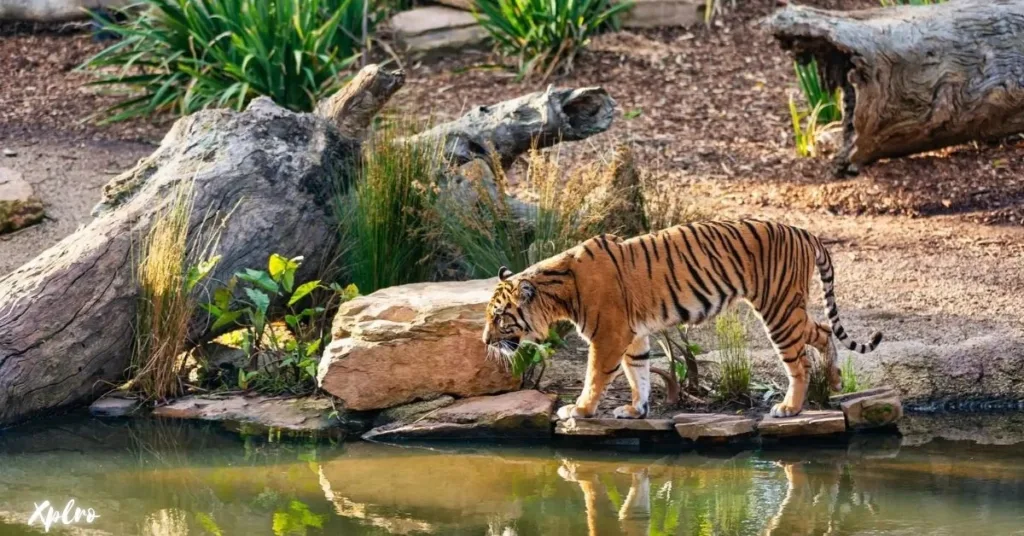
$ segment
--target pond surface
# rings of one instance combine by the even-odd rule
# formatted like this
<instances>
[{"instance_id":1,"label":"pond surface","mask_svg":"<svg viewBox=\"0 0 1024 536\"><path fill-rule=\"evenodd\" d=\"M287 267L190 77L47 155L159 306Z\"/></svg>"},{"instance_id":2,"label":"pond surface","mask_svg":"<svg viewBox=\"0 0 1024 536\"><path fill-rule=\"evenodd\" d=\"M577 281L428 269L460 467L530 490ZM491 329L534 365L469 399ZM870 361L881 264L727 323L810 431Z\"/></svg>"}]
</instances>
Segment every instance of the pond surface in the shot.
<instances>
[{"instance_id":1,"label":"pond surface","mask_svg":"<svg viewBox=\"0 0 1024 536\"><path fill-rule=\"evenodd\" d=\"M865 436L847 445L816 448L792 446L716 454L585 450L544 447L397 447L357 442L336 445L276 443L233 435L216 426L152 421L116 422L82 419L23 427L0 433L0 535L43 534L40 522L28 523L38 504L48 500L59 513L69 501L100 516L68 526L54 521L49 534L116 535L365 535L390 534L497 535L781 535L842 534L901 535L1024 534L1024 449L1010 445L1024 429L1024 423L1016 418L997 426L981 420L942 425L943 421L911 421L906 438ZM948 440L967 437L998 445Z\"/></svg>"}]
</instances>

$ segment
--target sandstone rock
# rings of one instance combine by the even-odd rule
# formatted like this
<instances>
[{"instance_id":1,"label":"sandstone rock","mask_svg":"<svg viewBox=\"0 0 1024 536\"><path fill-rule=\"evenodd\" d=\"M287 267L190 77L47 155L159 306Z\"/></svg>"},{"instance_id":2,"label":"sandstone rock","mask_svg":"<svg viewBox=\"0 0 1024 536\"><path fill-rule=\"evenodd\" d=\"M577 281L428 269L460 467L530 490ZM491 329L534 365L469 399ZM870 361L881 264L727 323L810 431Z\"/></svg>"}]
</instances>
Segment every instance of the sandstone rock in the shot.
<instances>
[{"instance_id":1,"label":"sandstone rock","mask_svg":"<svg viewBox=\"0 0 1024 536\"><path fill-rule=\"evenodd\" d=\"M545 439L551 436L551 415L555 401L555 397L533 390L527 390L493 396L484 396L465 399L430 413L412 423L393 427L376 428L364 435L363 439L386 440L419 439Z\"/></svg>"},{"instance_id":2,"label":"sandstone rock","mask_svg":"<svg viewBox=\"0 0 1024 536\"><path fill-rule=\"evenodd\" d=\"M891 387L882 387L856 393L832 396L830 400L834 407L838 406L844 413L849 428L856 429L877 428L892 425L903 416L902 404L898 393Z\"/></svg>"},{"instance_id":3,"label":"sandstone rock","mask_svg":"<svg viewBox=\"0 0 1024 536\"><path fill-rule=\"evenodd\" d=\"M591 418L581 419L577 418L557 421L554 434L568 436L607 437L640 437L662 435L674 431L674 422L669 419L626 419L604 418Z\"/></svg>"},{"instance_id":4,"label":"sandstone rock","mask_svg":"<svg viewBox=\"0 0 1024 536\"><path fill-rule=\"evenodd\" d=\"M387 409L378 414L373 423L374 428L385 426L396 423L409 423L430 412L441 408L449 406L455 403L455 398L445 395L431 400L416 402Z\"/></svg>"},{"instance_id":5,"label":"sandstone rock","mask_svg":"<svg viewBox=\"0 0 1024 536\"><path fill-rule=\"evenodd\" d=\"M721 440L752 434L758 425L754 419L736 415L728 415L703 413L701 414L680 414L673 417L676 431L683 438L695 441L704 439Z\"/></svg>"},{"instance_id":6,"label":"sandstone rock","mask_svg":"<svg viewBox=\"0 0 1024 536\"><path fill-rule=\"evenodd\" d=\"M40 222L45 216L42 201L36 196L30 183L26 181L20 173L11 169L0 167L0 234L18 230Z\"/></svg>"},{"instance_id":7,"label":"sandstone rock","mask_svg":"<svg viewBox=\"0 0 1024 536\"><path fill-rule=\"evenodd\" d=\"M129 416L135 413L141 407L141 402L136 398L117 396L107 396L92 403L89 408L90 414L95 417L113 418Z\"/></svg>"},{"instance_id":8,"label":"sandstone rock","mask_svg":"<svg viewBox=\"0 0 1024 536\"><path fill-rule=\"evenodd\" d=\"M358 410L383 409L444 394L466 397L509 391L518 387L519 382L499 359L487 359L485 346L481 340L484 324L484 309L492 294L496 279L463 282L427 283L392 287L345 303L338 311L332 327L332 341L328 346L320 363L318 380L325 391L341 399L347 409Z\"/></svg>"},{"instance_id":9,"label":"sandstone rock","mask_svg":"<svg viewBox=\"0 0 1024 536\"><path fill-rule=\"evenodd\" d=\"M153 415L157 417L223 422L231 428L250 431L279 430L295 433L324 434L330 436L341 436L347 431L357 432L365 429L363 423L357 418L340 417L331 415L334 410L330 400L323 398L276 398L261 396L231 395L222 396L211 395L184 397L154 410Z\"/></svg>"},{"instance_id":10,"label":"sandstone rock","mask_svg":"<svg viewBox=\"0 0 1024 536\"><path fill-rule=\"evenodd\" d=\"M622 16L622 27L627 28L684 27L690 27L703 22L704 18L703 11L706 3L702 0L634 0L634 6Z\"/></svg>"},{"instance_id":11,"label":"sandstone rock","mask_svg":"<svg viewBox=\"0 0 1024 536\"><path fill-rule=\"evenodd\" d=\"M480 46L488 39L488 32L479 25L472 14L462 10L441 6L427 6L401 12L392 17L391 24L397 39L406 52L418 55L427 55Z\"/></svg>"},{"instance_id":12,"label":"sandstone rock","mask_svg":"<svg viewBox=\"0 0 1024 536\"><path fill-rule=\"evenodd\" d=\"M773 437L817 436L841 433L846 431L845 417L841 411L810 411L806 410L794 417L782 418L777 418L766 415L757 425L757 430L762 436Z\"/></svg>"}]
</instances>

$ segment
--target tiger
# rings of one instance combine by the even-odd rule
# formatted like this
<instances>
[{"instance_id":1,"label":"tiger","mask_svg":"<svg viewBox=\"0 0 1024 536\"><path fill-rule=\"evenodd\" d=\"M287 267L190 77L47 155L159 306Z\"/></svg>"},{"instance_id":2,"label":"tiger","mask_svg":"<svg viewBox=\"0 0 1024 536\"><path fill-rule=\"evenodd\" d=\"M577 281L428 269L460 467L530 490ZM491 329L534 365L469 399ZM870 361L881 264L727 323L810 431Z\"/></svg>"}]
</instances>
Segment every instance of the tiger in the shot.
<instances>
[{"instance_id":1,"label":"tiger","mask_svg":"<svg viewBox=\"0 0 1024 536\"><path fill-rule=\"evenodd\" d=\"M834 291L834 270L830 254L818 237L799 227L761 219L694 222L627 239L603 233L515 274L502 265L492 298L486 307L483 340L489 352L510 358L523 342L543 342L555 322L570 321L590 347L583 389L574 404L561 407L556 414L560 420L594 417L606 386L623 371L631 389L631 402L613 409L614 418L646 418L650 408L650 336L677 324L698 325L711 319L736 302L745 301L756 312L789 378L785 397L769 409L772 418L794 417L802 411L811 371L806 349L809 344L823 356L830 388L838 391L842 380L833 336L848 349L862 354L873 351L883 339L880 332L873 333L867 345L851 339L840 322ZM808 313L809 285L815 266L822 285L829 324L815 322Z\"/></svg>"}]
</instances>

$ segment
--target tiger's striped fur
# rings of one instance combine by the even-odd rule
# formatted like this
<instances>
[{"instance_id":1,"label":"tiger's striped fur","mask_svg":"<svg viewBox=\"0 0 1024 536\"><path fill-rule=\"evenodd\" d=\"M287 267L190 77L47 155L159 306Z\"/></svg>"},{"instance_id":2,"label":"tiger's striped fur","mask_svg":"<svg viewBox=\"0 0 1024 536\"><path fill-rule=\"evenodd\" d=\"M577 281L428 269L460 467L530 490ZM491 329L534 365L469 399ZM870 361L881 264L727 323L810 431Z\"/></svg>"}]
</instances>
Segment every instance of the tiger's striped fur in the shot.
<instances>
[{"instance_id":1,"label":"tiger's striped fur","mask_svg":"<svg viewBox=\"0 0 1024 536\"><path fill-rule=\"evenodd\" d=\"M674 227L627 240L611 235L596 236L567 251L536 264L515 275L503 267L494 295L488 306L484 342L509 356L522 340L539 341L545 337L552 322L570 320L590 345L585 385L576 404L559 409L560 418L593 416L606 385L623 370L632 389L632 403L614 410L617 417L641 418L647 415L650 388L649 335L679 323L695 325L713 318L737 300L746 300L761 317L772 344L787 369L789 385L785 398L770 411L774 417L794 416L801 411L808 383L809 367L805 346L813 346L826 358L830 384L837 389L841 380L832 334L853 352L870 353L882 340L879 332L865 345L851 339L840 322L834 294L834 272L830 254L817 237L800 228L774 222L750 219L726 222L706 222ZM810 280L816 267L822 284L829 324L814 322L807 310Z\"/></svg>"}]
</instances>

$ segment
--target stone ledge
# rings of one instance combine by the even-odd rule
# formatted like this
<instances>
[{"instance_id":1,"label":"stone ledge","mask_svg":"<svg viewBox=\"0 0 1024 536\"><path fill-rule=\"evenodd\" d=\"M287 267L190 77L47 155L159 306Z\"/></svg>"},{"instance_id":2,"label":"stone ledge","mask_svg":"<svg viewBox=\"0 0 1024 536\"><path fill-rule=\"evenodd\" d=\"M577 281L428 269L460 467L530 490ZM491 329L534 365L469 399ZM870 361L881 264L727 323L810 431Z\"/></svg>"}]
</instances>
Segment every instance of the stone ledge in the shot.
<instances>
[{"instance_id":1,"label":"stone ledge","mask_svg":"<svg viewBox=\"0 0 1024 536\"><path fill-rule=\"evenodd\" d=\"M221 422L231 429L245 432L284 431L294 435L310 435L334 437L344 436L348 432L357 432L365 429L365 425L360 419L347 415L333 415L334 409L330 399L314 397L287 398L235 394L221 395L187 396L155 409L152 414L156 417Z\"/></svg>"},{"instance_id":2,"label":"stone ledge","mask_svg":"<svg viewBox=\"0 0 1024 536\"><path fill-rule=\"evenodd\" d=\"M669 419L632 419L594 418L580 419L559 420L555 426L555 434L563 436L590 437L650 437L656 435L664 435L674 431L674 422Z\"/></svg>"},{"instance_id":3,"label":"stone ledge","mask_svg":"<svg viewBox=\"0 0 1024 536\"><path fill-rule=\"evenodd\" d=\"M899 394L893 387L886 386L850 394L836 395L830 398L831 406L840 408L846 418L847 424L851 429L867 429L891 426L903 416L903 409Z\"/></svg>"},{"instance_id":4,"label":"stone ledge","mask_svg":"<svg viewBox=\"0 0 1024 536\"><path fill-rule=\"evenodd\" d=\"M818 411L806 410L794 417L780 418L765 416L757 423L757 432L764 437L775 437L779 438L801 436L821 436L845 433L847 429L845 415L840 411L824 410Z\"/></svg>"},{"instance_id":5,"label":"stone ledge","mask_svg":"<svg viewBox=\"0 0 1024 536\"><path fill-rule=\"evenodd\" d=\"M722 441L752 435L757 427L757 421L743 416L707 413L699 414L680 414L673 417L677 433L683 438L693 441L707 440L714 441Z\"/></svg>"}]
</instances>

